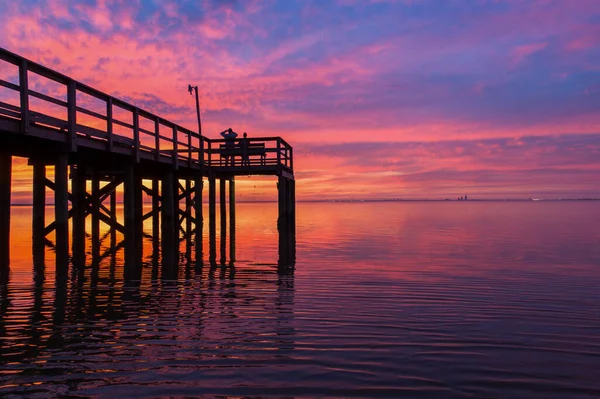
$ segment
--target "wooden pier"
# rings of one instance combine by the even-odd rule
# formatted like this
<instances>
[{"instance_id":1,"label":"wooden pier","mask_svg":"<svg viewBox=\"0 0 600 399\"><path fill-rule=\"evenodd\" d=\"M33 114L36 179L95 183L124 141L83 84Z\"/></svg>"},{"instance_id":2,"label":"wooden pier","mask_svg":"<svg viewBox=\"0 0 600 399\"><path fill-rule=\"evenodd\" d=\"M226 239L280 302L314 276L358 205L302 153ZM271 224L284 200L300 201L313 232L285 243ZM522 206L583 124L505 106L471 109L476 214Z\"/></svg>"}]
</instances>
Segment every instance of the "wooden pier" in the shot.
<instances>
[{"instance_id":1,"label":"wooden pier","mask_svg":"<svg viewBox=\"0 0 600 399\"><path fill-rule=\"evenodd\" d=\"M227 146L224 139L213 140L43 66L0 48L0 71L10 70L7 80L0 79L0 276L8 277L10 258L10 225L12 156L26 157L33 169L33 206L32 229L34 264L43 264L45 246L51 245L56 253L57 274L64 274L71 264L77 271L86 268L86 218L91 217L92 259L100 258L100 224L104 223L124 235L124 242L114 244L124 248L124 279L130 281L138 280L141 272L143 222L152 219L152 237L159 247L163 269L178 269L180 241L184 241L196 264L202 264L204 217L202 207L204 181L208 182L209 262L216 262L216 193L219 180L221 263L225 262L225 243L229 229L230 261L235 258L235 176L268 175L277 177L279 212L278 222L280 264L289 264L295 257L295 188L292 147L281 137L249 138L245 159L239 144ZM46 190L53 192L54 221L45 221ZM123 223L118 221L116 209L118 187L122 187ZM143 212L144 195L152 205L151 212ZM46 238L53 231L55 236L54 244ZM48 168L53 168L53 180L47 176ZM227 208L227 186L229 197Z\"/></svg>"}]
</instances>

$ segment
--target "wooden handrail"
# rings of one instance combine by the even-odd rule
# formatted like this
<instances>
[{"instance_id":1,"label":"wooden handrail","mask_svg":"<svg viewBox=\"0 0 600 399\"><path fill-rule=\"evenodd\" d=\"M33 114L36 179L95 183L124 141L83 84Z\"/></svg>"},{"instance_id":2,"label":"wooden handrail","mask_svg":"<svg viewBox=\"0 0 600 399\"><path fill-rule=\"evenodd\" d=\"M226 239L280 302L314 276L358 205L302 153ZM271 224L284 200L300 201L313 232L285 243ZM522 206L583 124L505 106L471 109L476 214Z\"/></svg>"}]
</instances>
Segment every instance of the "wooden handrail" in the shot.
<instances>
[{"instance_id":1,"label":"wooden handrail","mask_svg":"<svg viewBox=\"0 0 600 399\"><path fill-rule=\"evenodd\" d=\"M210 166L213 160L212 154L219 155L218 143L226 143L225 139L210 139L200 134L112 96L51 69L6 50L0 47L0 62L6 62L15 65L19 71L19 84L0 79L0 87L19 92L19 107L14 107L13 115L20 115L21 132L26 133L31 123L40 123L43 115L30 110L30 96L64 108L68 111L66 120L55 118L49 119L57 129L66 129L66 139L70 151L76 150L78 138L94 137L105 141L107 151L111 152L115 150L115 143L131 142L132 156L138 162L141 150L146 154L152 151L156 160L165 159L164 155L170 153L174 168L184 164L178 161L183 160L190 167L197 164ZM282 137L247 137L248 143L265 143L265 153L276 154L277 165L291 168L293 164L293 149ZM29 88L29 73L34 73L42 77L64 85L67 93L67 101ZM106 114L86 108L84 104L77 104L77 92L88 95L106 104ZM106 131L81 124L77 119L78 113L106 122ZM131 123L114 118L114 106L132 114ZM115 125L131 130L131 135L122 135L114 132ZM154 124L154 129L142 128L141 117ZM170 129L172 133L166 136L160 134L161 125ZM142 144L140 138L142 134L146 137L154 137L153 141ZM160 148L162 140L172 145L171 149L164 150ZM272 154L270 160L276 161ZM179 137L181 132L186 137Z\"/></svg>"}]
</instances>

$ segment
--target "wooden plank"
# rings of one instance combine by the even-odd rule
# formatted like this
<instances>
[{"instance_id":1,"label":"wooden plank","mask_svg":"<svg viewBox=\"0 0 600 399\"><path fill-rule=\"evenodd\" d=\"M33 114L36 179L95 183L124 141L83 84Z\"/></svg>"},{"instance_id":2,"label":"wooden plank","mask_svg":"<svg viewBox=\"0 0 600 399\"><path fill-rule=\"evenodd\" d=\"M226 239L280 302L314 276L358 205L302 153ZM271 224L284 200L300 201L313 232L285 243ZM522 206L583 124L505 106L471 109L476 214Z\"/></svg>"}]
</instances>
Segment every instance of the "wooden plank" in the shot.
<instances>
[{"instance_id":1,"label":"wooden plank","mask_svg":"<svg viewBox=\"0 0 600 399\"><path fill-rule=\"evenodd\" d=\"M20 86L4 80L0 79L0 86L16 91L20 91Z\"/></svg>"},{"instance_id":2,"label":"wooden plank","mask_svg":"<svg viewBox=\"0 0 600 399\"><path fill-rule=\"evenodd\" d=\"M47 95L30 89L29 91L29 95L31 96L59 106L67 107L67 102L63 101Z\"/></svg>"},{"instance_id":3,"label":"wooden plank","mask_svg":"<svg viewBox=\"0 0 600 399\"><path fill-rule=\"evenodd\" d=\"M85 109L81 107L77 106L76 108L77 112L79 112L96 118L102 120L107 120L107 117L99 113Z\"/></svg>"}]
</instances>

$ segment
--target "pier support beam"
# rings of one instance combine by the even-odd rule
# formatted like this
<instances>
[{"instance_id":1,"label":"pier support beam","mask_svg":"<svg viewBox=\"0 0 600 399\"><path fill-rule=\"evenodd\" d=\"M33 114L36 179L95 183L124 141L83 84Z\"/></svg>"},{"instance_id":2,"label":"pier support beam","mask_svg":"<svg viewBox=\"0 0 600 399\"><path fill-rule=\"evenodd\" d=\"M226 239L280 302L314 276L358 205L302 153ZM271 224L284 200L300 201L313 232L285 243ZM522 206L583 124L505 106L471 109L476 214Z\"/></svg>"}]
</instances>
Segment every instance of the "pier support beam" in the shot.
<instances>
[{"instance_id":1,"label":"pier support beam","mask_svg":"<svg viewBox=\"0 0 600 399\"><path fill-rule=\"evenodd\" d=\"M209 254L210 262L212 263L216 261L216 180L213 174L209 178Z\"/></svg>"},{"instance_id":2,"label":"pier support beam","mask_svg":"<svg viewBox=\"0 0 600 399\"><path fill-rule=\"evenodd\" d=\"M287 264L292 262L295 257L295 219L295 197L295 182L282 176L279 176L278 185L278 204L279 214L278 221L279 243L279 252L280 264Z\"/></svg>"},{"instance_id":3,"label":"pier support beam","mask_svg":"<svg viewBox=\"0 0 600 399\"><path fill-rule=\"evenodd\" d=\"M141 180L134 165L128 165L126 168L124 184L124 210L125 232L125 256L124 277L125 281L139 280L141 276L141 254L139 244L142 232L139 229L139 223L141 219L142 208L141 195Z\"/></svg>"},{"instance_id":4,"label":"pier support beam","mask_svg":"<svg viewBox=\"0 0 600 399\"><path fill-rule=\"evenodd\" d=\"M11 202L11 184L12 162L12 156L5 154L0 154L0 280L3 281L7 280L10 260L10 224Z\"/></svg>"},{"instance_id":5,"label":"pier support beam","mask_svg":"<svg viewBox=\"0 0 600 399\"><path fill-rule=\"evenodd\" d=\"M92 251L92 256L93 262L95 265L98 261L100 256L100 220L99 215L101 202L99 196L100 186L100 182L98 174L94 172L92 175L91 183L92 213L91 211L92 218L91 229Z\"/></svg>"},{"instance_id":6,"label":"pier support beam","mask_svg":"<svg viewBox=\"0 0 600 399\"><path fill-rule=\"evenodd\" d=\"M152 237L153 257L152 255L153 263L153 270L157 269L158 265L160 249L160 208L159 210L160 202L160 198L159 179L153 179L151 188L152 192Z\"/></svg>"},{"instance_id":7,"label":"pier support beam","mask_svg":"<svg viewBox=\"0 0 600 399\"><path fill-rule=\"evenodd\" d=\"M185 185L185 233L186 251L186 255L188 262L191 261L192 239L192 209L193 205L192 200L192 181L188 178L186 178Z\"/></svg>"},{"instance_id":8,"label":"pier support beam","mask_svg":"<svg viewBox=\"0 0 600 399\"><path fill-rule=\"evenodd\" d=\"M161 206L162 210L161 230L162 254L162 272L163 276L172 276L173 270L177 269L176 251L175 246L178 245L178 233L176 220L175 199L175 193L176 183L174 179L174 175L172 171L168 171L164 176L162 182L162 202Z\"/></svg>"},{"instance_id":9,"label":"pier support beam","mask_svg":"<svg viewBox=\"0 0 600 399\"><path fill-rule=\"evenodd\" d=\"M230 221L229 225L230 229L229 245L230 253L230 263L235 262L235 242L236 238L235 236L236 222L235 199L235 178L230 176L229 183L229 209Z\"/></svg>"},{"instance_id":10,"label":"pier support beam","mask_svg":"<svg viewBox=\"0 0 600 399\"><path fill-rule=\"evenodd\" d=\"M38 272L42 272L45 261L45 207L46 203L45 192L46 166L44 162L32 160L33 170L33 194L32 227L32 248L34 268Z\"/></svg>"},{"instance_id":11,"label":"pier support beam","mask_svg":"<svg viewBox=\"0 0 600 399\"><path fill-rule=\"evenodd\" d=\"M68 195L68 158L67 154L60 154L56 160L55 169L55 223L56 227L55 231L56 235L56 273L62 275L66 275L69 263L69 249L68 204L69 200Z\"/></svg>"},{"instance_id":12,"label":"pier support beam","mask_svg":"<svg viewBox=\"0 0 600 399\"><path fill-rule=\"evenodd\" d=\"M201 267L203 260L203 193L203 181L202 174L196 177L195 185L195 189L194 202L196 227L195 234L195 247L196 265Z\"/></svg>"},{"instance_id":13,"label":"pier support beam","mask_svg":"<svg viewBox=\"0 0 600 399\"><path fill-rule=\"evenodd\" d=\"M86 255L85 252L85 227L86 205L86 174L87 172L85 164L79 163L76 168L71 168L72 174L72 194L73 224L72 257L74 266L80 270L85 268Z\"/></svg>"},{"instance_id":14,"label":"pier support beam","mask_svg":"<svg viewBox=\"0 0 600 399\"><path fill-rule=\"evenodd\" d=\"M226 224L227 218L226 210L227 212L226 201L226 184L227 180L221 176L220 181L220 243L220 249L221 257L220 261L223 265L226 261L226 244L227 238L226 236L227 228Z\"/></svg>"}]
</instances>

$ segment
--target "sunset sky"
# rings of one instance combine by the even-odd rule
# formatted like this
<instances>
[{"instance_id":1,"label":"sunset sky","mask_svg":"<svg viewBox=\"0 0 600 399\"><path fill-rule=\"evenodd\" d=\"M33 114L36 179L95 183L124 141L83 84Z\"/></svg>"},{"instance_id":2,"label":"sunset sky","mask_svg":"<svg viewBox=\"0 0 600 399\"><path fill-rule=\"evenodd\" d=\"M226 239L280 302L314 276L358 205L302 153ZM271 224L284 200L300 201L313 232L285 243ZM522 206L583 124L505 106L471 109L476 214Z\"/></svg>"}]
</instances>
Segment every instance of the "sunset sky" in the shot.
<instances>
[{"instance_id":1,"label":"sunset sky","mask_svg":"<svg viewBox=\"0 0 600 399\"><path fill-rule=\"evenodd\" d=\"M127 0L67 1L55 0L0 0L0 46L189 128L196 129L194 100L186 91L188 83L199 85L205 135L214 139L226 127L254 136L283 136L294 148L298 199L423 198L454 198L467 193L471 198L600 197L600 2L596 0L285 0L249 1L201 0L191 1ZM273 184L244 179L241 187L246 199L259 199L271 193ZM26 198L30 173L25 160L16 161L16 198ZM0 77L10 73L0 67Z\"/></svg>"}]
</instances>

